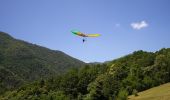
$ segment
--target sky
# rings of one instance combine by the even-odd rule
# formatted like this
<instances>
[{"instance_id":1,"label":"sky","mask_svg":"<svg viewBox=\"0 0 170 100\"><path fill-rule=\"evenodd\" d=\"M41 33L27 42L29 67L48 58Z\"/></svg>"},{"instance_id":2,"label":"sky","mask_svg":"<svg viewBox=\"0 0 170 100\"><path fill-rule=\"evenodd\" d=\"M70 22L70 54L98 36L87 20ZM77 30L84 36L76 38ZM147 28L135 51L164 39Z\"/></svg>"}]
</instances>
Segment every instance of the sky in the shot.
<instances>
[{"instance_id":1,"label":"sky","mask_svg":"<svg viewBox=\"0 0 170 100\"><path fill-rule=\"evenodd\" d=\"M59 50L64 52L69 55L85 62L102 62L112 60L126 55L138 50L142 50L150 52L154 52L163 48L170 48L170 0L0 0L0 30L9 34L15 38L19 39L35 44L55 50ZM86 38L87 41L84 44L81 37L74 35L69 31L75 29L85 33L98 33L102 36L95 38Z\"/></svg>"}]
</instances>

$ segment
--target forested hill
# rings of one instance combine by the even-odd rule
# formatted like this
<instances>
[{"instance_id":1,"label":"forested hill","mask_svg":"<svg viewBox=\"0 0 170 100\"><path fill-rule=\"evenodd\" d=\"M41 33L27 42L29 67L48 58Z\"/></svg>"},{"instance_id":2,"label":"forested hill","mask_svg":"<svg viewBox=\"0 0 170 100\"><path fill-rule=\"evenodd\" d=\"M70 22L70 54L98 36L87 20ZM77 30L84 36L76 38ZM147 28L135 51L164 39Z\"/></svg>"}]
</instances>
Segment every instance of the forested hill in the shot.
<instances>
[{"instance_id":1,"label":"forested hill","mask_svg":"<svg viewBox=\"0 0 170 100\"><path fill-rule=\"evenodd\" d=\"M6 93L0 96L0 99L5 100L26 100L24 99L33 100L127 100L128 96L129 95L133 94L137 96L139 92L165 83L170 82L170 48L164 48L156 52L146 52L141 50L133 52L133 53L112 61L106 63L98 64L97 65L93 64L87 65L78 69L77 68L71 69L66 73L63 74L56 77L52 77L46 80L43 79L21 87L13 91L6 92Z\"/></svg>"},{"instance_id":2,"label":"forested hill","mask_svg":"<svg viewBox=\"0 0 170 100\"><path fill-rule=\"evenodd\" d=\"M2 32L0 32L0 87L1 93L4 89L4 91L8 89L14 88L18 86L24 82L31 81L42 78L46 78L60 73L64 72L68 69L73 67L76 68L83 66L85 63L70 56L60 51L56 51L43 47L33 44L20 40L15 39L6 33Z\"/></svg>"}]
</instances>

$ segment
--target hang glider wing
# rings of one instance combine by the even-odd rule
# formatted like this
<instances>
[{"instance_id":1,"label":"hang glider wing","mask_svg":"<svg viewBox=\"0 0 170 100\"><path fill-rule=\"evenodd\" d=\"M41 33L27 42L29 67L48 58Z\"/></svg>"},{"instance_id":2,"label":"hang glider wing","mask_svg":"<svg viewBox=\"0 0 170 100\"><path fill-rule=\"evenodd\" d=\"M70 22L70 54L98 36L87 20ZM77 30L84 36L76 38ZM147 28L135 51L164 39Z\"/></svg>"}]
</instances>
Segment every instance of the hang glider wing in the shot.
<instances>
[{"instance_id":1,"label":"hang glider wing","mask_svg":"<svg viewBox=\"0 0 170 100\"><path fill-rule=\"evenodd\" d=\"M87 36L79 31L74 31L76 30L70 32L74 33L73 34L84 37L88 37Z\"/></svg>"},{"instance_id":2,"label":"hang glider wing","mask_svg":"<svg viewBox=\"0 0 170 100\"><path fill-rule=\"evenodd\" d=\"M99 34L85 34L79 31L77 31L73 30L75 31L70 31L74 34L82 37L97 37L101 35Z\"/></svg>"},{"instance_id":3,"label":"hang glider wing","mask_svg":"<svg viewBox=\"0 0 170 100\"><path fill-rule=\"evenodd\" d=\"M100 36L100 34L87 34L87 37L96 37Z\"/></svg>"}]
</instances>

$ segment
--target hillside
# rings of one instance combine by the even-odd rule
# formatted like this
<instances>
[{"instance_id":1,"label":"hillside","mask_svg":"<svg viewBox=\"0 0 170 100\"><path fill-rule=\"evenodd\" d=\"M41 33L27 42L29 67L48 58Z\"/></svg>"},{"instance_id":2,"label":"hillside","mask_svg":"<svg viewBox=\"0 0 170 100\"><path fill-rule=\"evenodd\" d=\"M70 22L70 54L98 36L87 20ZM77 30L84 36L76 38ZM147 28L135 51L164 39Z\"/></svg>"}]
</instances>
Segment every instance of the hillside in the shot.
<instances>
[{"instance_id":1,"label":"hillside","mask_svg":"<svg viewBox=\"0 0 170 100\"><path fill-rule=\"evenodd\" d=\"M35 100L88 100L127 100L128 96L151 88L166 83L170 82L170 48L164 48L156 52L148 52L140 50L132 53L123 57L105 63L95 64L90 64L80 68L80 69L75 68L70 70L66 73L63 74L56 77L52 77L48 79L44 79L34 82L30 84L26 84L23 86L13 91L9 91L0 96L0 99L5 100L22 100L26 99Z\"/></svg>"},{"instance_id":2,"label":"hillside","mask_svg":"<svg viewBox=\"0 0 170 100\"><path fill-rule=\"evenodd\" d=\"M20 40L15 39L6 33L2 32L0 32L0 93L1 93L6 90L14 88L20 86L23 82L27 82L36 80L42 78L47 78L51 76L57 75L66 71L66 70L74 67L74 68L83 66L85 63L70 56L60 51L53 50L33 44Z\"/></svg>"},{"instance_id":3,"label":"hillside","mask_svg":"<svg viewBox=\"0 0 170 100\"><path fill-rule=\"evenodd\" d=\"M138 96L136 96L132 95L128 97L129 99L130 100L169 100L170 98L170 83L166 83L168 84L165 84L152 88L138 93Z\"/></svg>"}]
</instances>

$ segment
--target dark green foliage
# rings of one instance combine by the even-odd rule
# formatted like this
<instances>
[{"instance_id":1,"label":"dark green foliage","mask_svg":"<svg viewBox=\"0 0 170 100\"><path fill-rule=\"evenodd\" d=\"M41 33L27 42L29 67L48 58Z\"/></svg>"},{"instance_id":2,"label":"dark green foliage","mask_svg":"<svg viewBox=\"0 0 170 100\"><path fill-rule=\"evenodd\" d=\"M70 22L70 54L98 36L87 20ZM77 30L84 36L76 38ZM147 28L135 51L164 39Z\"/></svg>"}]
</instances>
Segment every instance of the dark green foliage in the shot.
<instances>
[{"instance_id":1,"label":"dark green foliage","mask_svg":"<svg viewBox=\"0 0 170 100\"><path fill-rule=\"evenodd\" d=\"M110 75L105 74L101 74L101 75L97 77L95 81L89 84L88 90L89 92L86 97L87 98L94 100L100 100L98 99L107 100L110 98L113 98L117 93L118 92L120 87L119 86L119 82L114 79L115 78Z\"/></svg>"},{"instance_id":2,"label":"dark green foliage","mask_svg":"<svg viewBox=\"0 0 170 100\"><path fill-rule=\"evenodd\" d=\"M19 40L13 38L7 34L2 32L0 32L0 83L0 94L4 91L10 89L14 89L21 85L22 83L27 82L31 82L35 80L43 78L48 78L57 75L66 71L67 69L72 68L80 67L84 65L84 63L63 53L63 52L51 50L43 47L32 44Z\"/></svg>"},{"instance_id":3,"label":"dark green foliage","mask_svg":"<svg viewBox=\"0 0 170 100\"><path fill-rule=\"evenodd\" d=\"M53 100L71 100L76 98L80 100L84 98L86 93L88 93L87 90L82 90L88 87L88 84L95 80L95 79L100 72L102 74L103 71L100 70L104 68L98 67L99 65L91 67L87 66L80 69L75 68L71 69L66 73L65 73L62 75L57 76L54 78L46 79L48 80L40 79L39 81L23 86L16 90L12 92L7 92L0 98L6 99L10 99L14 98L21 99L29 99L48 100L52 99ZM77 77L81 74L80 71L84 75L83 73L89 73L90 76L94 76L92 77ZM86 79L83 79L84 78Z\"/></svg>"},{"instance_id":4,"label":"dark green foliage","mask_svg":"<svg viewBox=\"0 0 170 100\"><path fill-rule=\"evenodd\" d=\"M127 100L128 95L128 91L125 89L120 89L119 93L118 94L118 98L117 96L116 100Z\"/></svg>"},{"instance_id":5,"label":"dark green foliage","mask_svg":"<svg viewBox=\"0 0 170 100\"><path fill-rule=\"evenodd\" d=\"M69 71L60 75L54 76L47 79L43 79L43 78L38 81L31 84L26 85L16 90L9 92L7 92L3 95L0 98L6 99L10 99L14 98L18 100L18 99L22 99L51 100L71 100L75 99L80 100L114 100L112 99L121 100L126 100L128 95L132 94L137 95L138 90L139 92L150 88L170 81L170 49L163 49L155 53L150 53L142 51L137 51L132 54L126 56L107 63L101 64L93 64L87 65L79 69L75 68L70 69ZM9 76L13 74L3 69L2 65L2 72L9 73ZM3 87L6 85L1 84L0 86ZM1 90L4 91L6 90Z\"/></svg>"}]
</instances>

